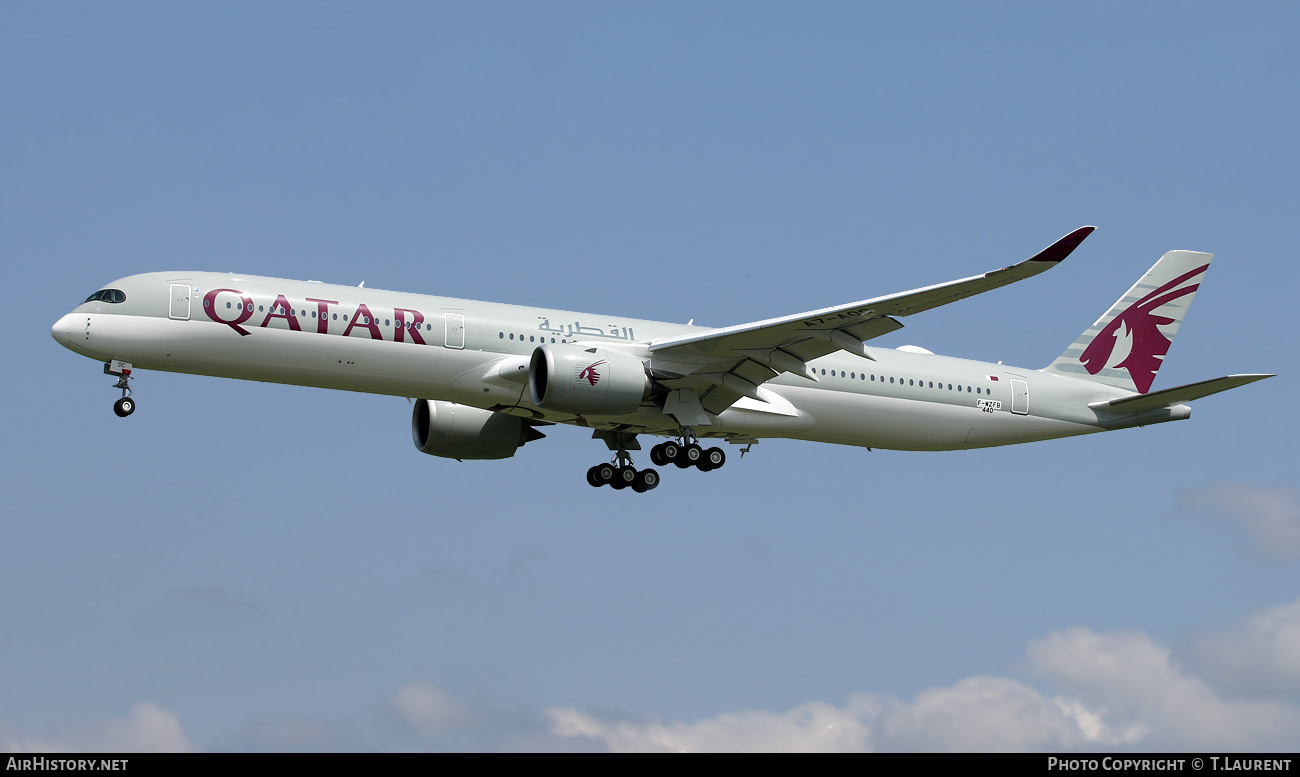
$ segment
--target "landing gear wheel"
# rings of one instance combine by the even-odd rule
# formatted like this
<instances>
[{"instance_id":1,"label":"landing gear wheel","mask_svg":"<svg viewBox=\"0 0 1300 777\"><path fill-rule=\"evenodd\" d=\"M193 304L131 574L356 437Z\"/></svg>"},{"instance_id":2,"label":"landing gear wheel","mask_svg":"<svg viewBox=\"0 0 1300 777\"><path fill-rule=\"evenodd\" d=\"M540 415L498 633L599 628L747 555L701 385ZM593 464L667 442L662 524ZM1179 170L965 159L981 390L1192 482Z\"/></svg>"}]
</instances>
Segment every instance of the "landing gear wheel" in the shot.
<instances>
[{"instance_id":1,"label":"landing gear wheel","mask_svg":"<svg viewBox=\"0 0 1300 777\"><path fill-rule=\"evenodd\" d=\"M670 441L657 446L660 450L660 457L664 462L658 466L666 466L670 463L675 462L681 452L682 446L675 442Z\"/></svg>"},{"instance_id":2,"label":"landing gear wheel","mask_svg":"<svg viewBox=\"0 0 1300 777\"><path fill-rule=\"evenodd\" d=\"M600 466L594 466L587 471L587 482L594 487L599 487L603 485L603 483L600 479L599 472Z\"/></svg>"},{"instance_id":3,"label":"landing gear wheel","mask_svg":"<svg viewBox=\"0 0 1300 777\"><path fill-rule=\"evenodd\" d=\"M697 466L702 471L711 471L722 467L725 463L726 458L725 453L720 447L712 447L704 451L701 459Z\"/></svg>"},{"instance_id":4,"label":"landing gear wheel","mask_svg":"<svg viewBox=\"0 0 1300 777\"><path fill-rule=\"evenodd\" d=\"M665 444L660 444L653 446L650 452L650 457L653 463L657 466L665 466L669 464L671 460L665 457L663 450Z\"/></svg>"},{"instance_id":5,"label":"landing gear wheel","mask_svg":"<svg viewBox=\"0 0 1300 777\"><path fill-rule=\"evenodd\" d=\"M695 465L695 461L699 461L699 446L694 443L686 444L686 446L680 446L677 444L670 443L676 450L676 455L672 457L672 463L684 469Z\"/></svg>"},{"instance_id":6,"label":"landing gear wheel","mask_svg":"<svg viewBox=\"0 0 1300 777\"><path fill-rule=\"evenodd\" d=\"M656 470L652 469L646 469L638 472L632 485L633 490L639 493L643 493L647 491L652 490L659 485L660 478Z\"/></svg>"},{"instance_id":7,"label":"landing gear wheel","mask_svg":"<svg viewBox=\"0 0 1300 777\"><path fill-rule=\"evenodd\" d=\"M116 415L120 417L126 417L132 414L135 409L135 405L134 400L128 397L123 397L115 402L113 408Z\"/></svg>"},{"instance_id":8,"label":"landing gear wheel","mask_svg":"<svg viewBox=\"0 0 1300 777\"><path fill-rule=\"evenodd\" d=\"M601 464L592 468L595 474L596 485L613 484L617 470L612 464Z\"/></svg>"},{"instance_id":9,"label":"landing gear wheel","mask_svg":"<svg viewBox=\"0 0 1300 777\"><path fill-rule=\"evenodd\" d=\"M698 444L692 443L678 449L679 453L674 459L674 463L680 468L686 468L697 465L703 459L703 450Z\"/></svg>"},{"instance_id":10,"label":"landing gear wheel","mask_svg":"<svg viewBox=\"0 0 1300 777\"><path fill-rule=\"evenodd\" d=\"M638 473L634 467L628 466L624 466L617 469L611 483L614 488L620 490L634 484Z\"/></svg>"}]
</instances>

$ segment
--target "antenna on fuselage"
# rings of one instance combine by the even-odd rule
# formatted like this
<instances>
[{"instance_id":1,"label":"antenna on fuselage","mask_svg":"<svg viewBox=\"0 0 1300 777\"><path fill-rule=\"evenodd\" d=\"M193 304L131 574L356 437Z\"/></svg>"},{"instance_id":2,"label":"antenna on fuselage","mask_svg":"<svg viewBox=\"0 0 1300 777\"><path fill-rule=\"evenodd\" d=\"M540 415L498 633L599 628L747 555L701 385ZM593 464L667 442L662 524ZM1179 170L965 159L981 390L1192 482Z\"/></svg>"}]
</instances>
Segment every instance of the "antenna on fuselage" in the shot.
<instances>
[{"instance_id":1,"label":"antenna on fuselage","mask_svg":"<svg viewBox=\"0 0 1300 777\"><path fill-rule=\"evenodd\" d=\"M358 288L364 287L364 281L362 281L362 282L358 284Z\"/></svg>"}]
</instances>

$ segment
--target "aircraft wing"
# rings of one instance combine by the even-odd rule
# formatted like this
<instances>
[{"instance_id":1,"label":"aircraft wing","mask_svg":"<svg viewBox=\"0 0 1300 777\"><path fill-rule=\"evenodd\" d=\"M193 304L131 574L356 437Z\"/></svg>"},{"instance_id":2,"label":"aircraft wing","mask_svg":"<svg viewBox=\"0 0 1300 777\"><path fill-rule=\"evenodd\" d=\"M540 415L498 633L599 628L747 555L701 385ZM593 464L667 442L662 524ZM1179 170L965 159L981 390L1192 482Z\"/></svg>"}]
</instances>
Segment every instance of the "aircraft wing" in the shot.
<instances>
[{"instance_id":1,"label":"aircraft wing","mask_svg":"<svg viewBox=\"0 0 1300 777\"><path fill-rule=\"evenodd\" d=\"M816 381L805 363L840 349L872 360L871 352L863 342L903 327L896 317L908 316L1037 275L1061 262L1096 228L1087 226L1074 230L1034 256L1014 265L976 276L896 294L768 320L655 340L649 344L656 379L671 389L691 389L697 393L704 410L717 415L743 397L765 402L757 387L785 371Z\"/></svg>"}]
</instances>

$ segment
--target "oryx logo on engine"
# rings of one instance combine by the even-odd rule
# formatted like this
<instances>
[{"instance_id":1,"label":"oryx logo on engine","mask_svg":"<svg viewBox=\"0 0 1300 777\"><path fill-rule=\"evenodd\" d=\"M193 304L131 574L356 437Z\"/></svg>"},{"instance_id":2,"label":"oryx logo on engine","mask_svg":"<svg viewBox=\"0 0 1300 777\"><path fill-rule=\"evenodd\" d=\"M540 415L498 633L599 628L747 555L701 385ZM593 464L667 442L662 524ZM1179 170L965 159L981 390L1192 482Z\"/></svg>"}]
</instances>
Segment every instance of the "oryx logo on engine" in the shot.
<instances>
[{"instance_id":1,"label":"oryx logo on engine","mask_svg":"<svg viewBox=\"0 0 1300 777\"><path fill-rule=\"evenodd\" d=\"M575 378L576 381L587 380L591 386L595 386L600 380L600 373L596 371L597 367L606 363L607 360L602 360L581 369L575 368L576 373Z\"/></svg>"}]
</instances>

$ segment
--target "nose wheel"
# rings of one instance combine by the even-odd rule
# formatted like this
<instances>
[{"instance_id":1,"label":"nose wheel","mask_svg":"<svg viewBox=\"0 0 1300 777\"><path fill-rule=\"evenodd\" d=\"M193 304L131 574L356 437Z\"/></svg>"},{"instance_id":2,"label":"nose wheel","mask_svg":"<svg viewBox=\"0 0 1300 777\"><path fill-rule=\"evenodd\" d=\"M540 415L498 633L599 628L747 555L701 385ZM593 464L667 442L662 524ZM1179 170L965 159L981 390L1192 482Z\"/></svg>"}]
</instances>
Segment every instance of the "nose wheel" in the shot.
<instances>
[{"instance_id":1,"label":"nose wheel","mask_svg":"<svg viewBox=\"0 0 1300 777\"><path fill-rule=\"evenodd\" d=\"M110 361L103 366L105 374L115 375L119 378L112 388L121 390L122 394L121 398L116 401L113 406L114 413L119 417L127 417L135 411L136 404L131 397L132 392L129 383L131 376L131 364L119 361Z\"/></svg>"}]
</instances>

